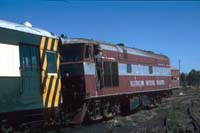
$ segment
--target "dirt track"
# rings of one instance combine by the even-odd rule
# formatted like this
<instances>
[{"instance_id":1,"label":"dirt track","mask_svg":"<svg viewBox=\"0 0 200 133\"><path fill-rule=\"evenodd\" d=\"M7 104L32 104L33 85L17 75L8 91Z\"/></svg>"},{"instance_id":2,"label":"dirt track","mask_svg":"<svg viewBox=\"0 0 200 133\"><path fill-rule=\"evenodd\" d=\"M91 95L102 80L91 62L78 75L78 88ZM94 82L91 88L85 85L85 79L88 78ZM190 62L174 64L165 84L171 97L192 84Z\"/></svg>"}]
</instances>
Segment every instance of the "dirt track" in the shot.
<instances>
[{"instance_id":1,"label":"dirt track","mask_svg":"<svg viewBox=\"0 0 200 133\"><path fill-rule=\"evenodd\" d=\"M173 95L170 97L162 100L162 104L158 105L158 107L148 110L141 110L136 113L133 114L128 116L118 116L111 120L102 122L100 123L89 125L79 126L74 128L70 128L62 129L60 131L56 131L63 133L65 132L72 133L105 133L133 133L137 132L140 133L152 132L156 133L165 132L187 132L185 131L191 132L195 132L193 125L191 123L192 120L188 114L188 106L191 101L192 101L192 109L195 114L199 117L200 117L200 88L182 88L184 89L175 90L173 91ZM57 132L55 131L50 131L47 133L52 133Z\"/></svg>"}]
</instances>

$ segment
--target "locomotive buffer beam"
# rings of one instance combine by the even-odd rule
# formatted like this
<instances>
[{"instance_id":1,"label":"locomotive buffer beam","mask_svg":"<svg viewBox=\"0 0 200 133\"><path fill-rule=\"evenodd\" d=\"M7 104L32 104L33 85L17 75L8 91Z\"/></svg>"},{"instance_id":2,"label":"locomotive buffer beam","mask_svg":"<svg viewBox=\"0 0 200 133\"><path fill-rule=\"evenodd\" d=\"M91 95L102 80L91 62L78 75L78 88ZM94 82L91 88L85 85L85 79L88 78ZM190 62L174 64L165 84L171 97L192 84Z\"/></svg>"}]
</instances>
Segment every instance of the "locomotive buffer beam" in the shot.
<instances>
[{"instance_id":1,"label":"locomotive buffer beam","mask_svg":"<svg viewBox=\"0 0 200 133\"><path fill-rule=\"evenodd\" d=\"M84 120L84 118L86 114L88 107L87 103L84 103L83 106L76 115L75 115L70 123L71 124L78 125L76 124L81 124Z\"/></svg>"}]
</instances>

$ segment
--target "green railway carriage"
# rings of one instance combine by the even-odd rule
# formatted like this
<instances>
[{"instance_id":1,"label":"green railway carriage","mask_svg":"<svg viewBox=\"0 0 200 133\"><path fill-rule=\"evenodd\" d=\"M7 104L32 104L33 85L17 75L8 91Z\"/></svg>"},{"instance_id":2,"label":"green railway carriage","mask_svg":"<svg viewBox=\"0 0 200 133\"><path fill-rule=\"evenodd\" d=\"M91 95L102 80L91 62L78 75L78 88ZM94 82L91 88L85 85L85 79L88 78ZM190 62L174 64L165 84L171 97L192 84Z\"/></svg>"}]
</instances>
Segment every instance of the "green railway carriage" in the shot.
<instances>
[{"instance_id":1,"label":"green railway carriage","mask_svg":"<svg viewBox=\"0 0 200 133\"><path fill-rule=\"evenodd\" d=\"M61 101L61 95L60 91L61 87L59 73L60 56L58 52L58 37L51 33L47 31L35 28L33 28L31 24L27 22L23 24L17 24L1 20L0 21L0 121L1 126L5 123L16 126L17 124L26 123L36 122L40 121L44 122L43 113L51 109L58 107ZM33 117L33 115L37 116L39 117ZM35 120L31 119L34 118Z\"/></svg>"}]
</instances>

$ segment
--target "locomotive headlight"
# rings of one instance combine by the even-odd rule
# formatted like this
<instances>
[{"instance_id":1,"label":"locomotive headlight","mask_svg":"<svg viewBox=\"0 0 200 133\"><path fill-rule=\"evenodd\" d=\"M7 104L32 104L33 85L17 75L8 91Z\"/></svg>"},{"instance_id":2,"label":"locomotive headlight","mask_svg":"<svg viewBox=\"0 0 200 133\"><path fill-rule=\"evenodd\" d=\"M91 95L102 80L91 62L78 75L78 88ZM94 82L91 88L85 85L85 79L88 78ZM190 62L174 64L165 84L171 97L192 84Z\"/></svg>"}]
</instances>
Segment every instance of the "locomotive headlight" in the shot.
<instances>
[{"instance_id":1,"label":"locomotive headlight","mask_svg":"<svg viewBox=\"0 0 200 133\"><path fill-rule=\"evenodd\" d=\"M69 73L65 73L65 76L68 77L71 75Z\"/></svg>"}]
</instances>

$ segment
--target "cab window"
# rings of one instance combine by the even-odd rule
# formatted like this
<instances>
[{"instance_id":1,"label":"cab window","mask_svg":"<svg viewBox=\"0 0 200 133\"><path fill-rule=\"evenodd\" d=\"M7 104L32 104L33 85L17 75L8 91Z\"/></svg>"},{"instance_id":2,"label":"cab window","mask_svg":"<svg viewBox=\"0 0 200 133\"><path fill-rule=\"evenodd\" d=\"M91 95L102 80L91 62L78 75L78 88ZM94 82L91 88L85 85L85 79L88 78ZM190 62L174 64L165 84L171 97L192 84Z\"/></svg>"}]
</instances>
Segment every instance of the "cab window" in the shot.
<instances>
[{"instance_id":1,"label":"cab window","mask_svg":"<svg viewBox=\"0 0 200 133\"><path fill-rule=\"evenodd\" d=\"M83 44L66 44L68 45L63 45L60 52L61 54L61 60L62 62L66 62L81 61L83 58Z\"/></svg>"},{"instance_id":2,"label":"cab window","mask_svg":"<svg viewBox=\"0 0 200 133\"><path fill-rule=\"evenodd\" d=\"M57 72L56 67L56 53L54 52L46 52L47 58L47 73L56 73Z\"/></svg>"}]
</instances>

